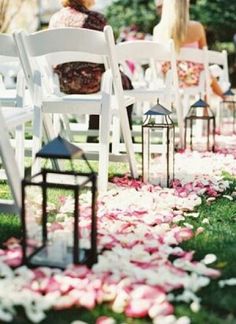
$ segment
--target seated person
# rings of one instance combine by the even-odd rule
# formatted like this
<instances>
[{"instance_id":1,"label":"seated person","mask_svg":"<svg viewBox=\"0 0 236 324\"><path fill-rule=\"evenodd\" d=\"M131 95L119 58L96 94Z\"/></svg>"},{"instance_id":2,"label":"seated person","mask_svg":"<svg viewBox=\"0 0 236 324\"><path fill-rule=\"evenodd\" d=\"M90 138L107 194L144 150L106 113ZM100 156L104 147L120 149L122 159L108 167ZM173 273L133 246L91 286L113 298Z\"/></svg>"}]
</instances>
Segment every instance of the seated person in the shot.
<instances>
[{"instance_id":1,"label":"seated person","mask_svg":"<svg viewBox=\"0 0 236 324\"><path fill-rule=\"evenodd\" d=\"M104 71L104 65L86 62L69 62L67 63L61 64L55 67L55 73L58 75L60 84L60 90L67 94L89 94L98 92L100 89L102 75ZM105 17L101 14L89 9L95 4L95 0L62 0L63 9L61 9L52 16L49 23L49 28L74 27L85 28L99 31L103 31L106 21ZM91 115L89 121L89 129L99 129L99 116L95 115ZM132 85L128 77L122 74L123 89L132 89ZM132 105L126 108L127 110L130 126L131 128L132 122L131 118L132 112ZM88 142L97 142L97 138L92 137L88 137Z\"/></svg>"},{"instance_id":2,"label":"seated person","mask_svg":"<svg viewBox=\"0 0 236 324\"><path fill-rule=\"evenodd\" d=\"M189 15L189 0L155 0L159 11L162 7L162 13L160 22L154 29L154 40L161 42L165 42L172 38L174 42L176 51L178 53L181 47L202 48L207 45L205 30L202 24L196 21L190 20ZM181 87L187 87L197 85L199 81L201 71L203 71L203 66L198 63L178 61L178 74ZM223 92L216 79L212 75L211 82L211 86L214 93L222 98L224 98ZM166 73L169 68L169 63L165 63L163 66L163 72Z\"/></svg>"}]
</instances>

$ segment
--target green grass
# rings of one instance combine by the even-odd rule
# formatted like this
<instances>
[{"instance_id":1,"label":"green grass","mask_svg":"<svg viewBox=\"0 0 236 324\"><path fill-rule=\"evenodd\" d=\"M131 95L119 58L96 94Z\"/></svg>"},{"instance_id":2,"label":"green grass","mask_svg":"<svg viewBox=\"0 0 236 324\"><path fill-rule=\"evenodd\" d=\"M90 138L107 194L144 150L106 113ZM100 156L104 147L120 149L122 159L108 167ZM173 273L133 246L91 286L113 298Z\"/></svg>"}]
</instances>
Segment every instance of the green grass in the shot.
<instances>
[{"instance_id":1,"label":"green grass","mask_svg":"<svg viewBox=\"0 0 236 324\"><path fill-rule=\"evenodd\" d=\"M220 270L222 274L219 280L236 277L236 203L224 198L220 198L209 206L205 201L199 208L200 216L196 219L189 218L187 221L196 227L203 226L205 231L193 239L188 241L183 244L184 249L189 250L194 250L195 254L194 259L199 260L209 253L214 253L217 257L217 261L211 266ZM218 284L218 280L212 280L211 284L197 293L202 299L202 310L198 313L194 314L184 305L177 305L176 312L180 315L191 313L192 322L197 324L205 322L210 324L225 323L236 323L236 286L227 286L220 288ZM209 218L209 224L202 224L203 218Z\"/></svg>"},{"instance_id":2,"label":"green grass","mask_svg":"<svg viewBox=\"0 0 236 324\"><path fill-rule=\"evenodd\" d=\"M200 226L205 228L204 232L192 239L186 242L182 245L185 250L195 250L194 260L199 260L209 253L213 253L217 255L217 261L210 266L220 270L222 274L218 280L212 280L210 285L199 291L198 294L202 300L200 312L193 313L188 305L181 303L175 303L175 313L178 317L185 315L190 316L192 324L200 324L204 323L209 324L236 324L236 286L227 286L220 288L218 284L219 280L236 277L236 203L222 197L210 204L209 205L205 199L198 209L201 215L197 218L188 217L186 221L194 226L195 229ZM124 315L112 313L108 305L99 305L95 310L89 311L81 309L75 309L64 311L50 311L46 319L41 323L46 324L53 323L66 324L79 319L84 321L90 324L94 324L97 317L104 315L111 316L117 319L117 324L125 323L130 324L146 324L151 322L146 319L139 320L131 319L126 319ZM13 236L20 237L20 220L18 216L1 214L0 238L0 244L4 242L8 237ZM30 323L25 317L23 311L19 310L17 316L12 323L17 324L25 324ZM0 195L5 198L10 196L7 186L3 182L0 186ZM203 224L202 221L205 217L209 219L209 224ZM123 166L120 166L120 173L124 171ZM117 167L113 173L119 173Z\"/></svg>"}]
</instances>

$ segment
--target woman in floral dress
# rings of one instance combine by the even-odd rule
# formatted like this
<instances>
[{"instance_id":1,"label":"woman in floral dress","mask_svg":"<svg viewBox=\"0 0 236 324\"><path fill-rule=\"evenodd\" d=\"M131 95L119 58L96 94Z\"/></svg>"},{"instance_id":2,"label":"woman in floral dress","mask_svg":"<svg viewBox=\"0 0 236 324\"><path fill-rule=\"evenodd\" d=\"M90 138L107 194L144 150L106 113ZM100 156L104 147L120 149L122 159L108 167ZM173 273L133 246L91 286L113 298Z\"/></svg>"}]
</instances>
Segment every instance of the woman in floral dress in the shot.
<instances>
[{"instance_id":1,"label":"woman in floral dress","mask_svg":"<svg viewBox=\"0 0 236 324\"><path fill-rule=\"evenodd\" d=\"M189 15L189 0L155 0L158 7L162 6L161 22L154 28L154 40L162 42L166 41L171 38L174 40L176 52L179 52L181 47L202 48L207 45L205 30L202 24L196 21L190 20ZM187 61L178 61L178 74L180 86L184 88L199 84L200 74L203 70L203 65ZM216 79L212 77L211 86L214 93L223 98L223 93ZM170 67L169 62L166 62L162 68L163 72L166 73Z\"/></svg>"}]
</instances>

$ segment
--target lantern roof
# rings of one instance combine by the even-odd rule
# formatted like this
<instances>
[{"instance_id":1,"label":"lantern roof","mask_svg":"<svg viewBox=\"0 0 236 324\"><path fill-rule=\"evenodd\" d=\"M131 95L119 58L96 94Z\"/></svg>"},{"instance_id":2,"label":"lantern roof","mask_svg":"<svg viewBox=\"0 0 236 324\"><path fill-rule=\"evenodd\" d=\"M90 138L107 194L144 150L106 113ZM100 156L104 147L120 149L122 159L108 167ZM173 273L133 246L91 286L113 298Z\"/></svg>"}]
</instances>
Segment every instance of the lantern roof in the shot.
<instances>
[{"instance_id":1,"label":"lantern roof","mask_svg":"<svg viewBox=\"0 0 236 324\"><path fill-rule=\"evenodd\" d=\"M208 103L203 100L200 98L200 99L196 101L196 102L191 105L192 108L204 108L209 107Z\"/></svg>"},{"instance_id":2,"label":"lantern roof","mask_svg":"<svg viewBox=\"0 0 236 324\"><path fill-rule=\"evenodd\" d=\"M159 103L159 100L157 100L157 104L151 108L151 109L146 112L145 111L145 115L150 115L148 116L155 115L162 115L160 116L170 115L172 112L167 109Z\"/></svg>"},{"instance_id":3,"label":"lantern roof","mask_svg":"<svg viewBox=\"0 0 236 324\"><path fill-rule=\"evenodd\" d=\"M234 96L235 94L230 87L228 90L223 93L225 96Z\"/></svg>"},{"instance_id":4,"label":"lantern roof","mask_svg":"<svg viewBox=\"0 0 236 324\"><path fill-rule=\"evenodd\" d=\"M81 156L83 154L83 150L77 146L73 144L72 144L65 139L60 136L58 136L44 146L43 146L41 150L36 153L36 157L45 158L68 159L72 159L75 157Z\"/></svg>"}]
</instances>

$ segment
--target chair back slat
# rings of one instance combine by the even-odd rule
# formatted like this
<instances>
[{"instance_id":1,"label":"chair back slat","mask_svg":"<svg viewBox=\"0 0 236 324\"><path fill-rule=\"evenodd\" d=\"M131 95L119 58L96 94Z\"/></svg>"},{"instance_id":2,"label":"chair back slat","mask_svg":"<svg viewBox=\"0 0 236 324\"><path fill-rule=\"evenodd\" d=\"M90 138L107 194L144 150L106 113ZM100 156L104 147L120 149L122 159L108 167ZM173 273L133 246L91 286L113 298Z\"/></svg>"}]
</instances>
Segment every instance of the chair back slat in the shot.
<instances>
[{"instance_id":1,"label":"chair back slat","mask_svg":"<svg viewBox=\"0 0 236 324\"><path fill-rule=\"evenodd\" d=\"M229 78L228 63L228 59L227 52L228 51L224 50L220 52L206 49L207 51L207 56L208 64L210 65L214 64L218 65L222 67L224 76L224 80L229 83Z\"/></svg>"},{"instance_id":2,"label":"chair back slat","mask_svg":"<svg viewBox=\"0 0 236 324\"><path fill-rule=\"evenodd\" d=\"M108 50L106 41L103 32L89 30L82 28L61 28L45 30L30 34L24 32L16 33L14 35L16 41L21 55L20 56L21 61L28 84L31 92L34 93L33 82L35 71L40 71L41 76L47 75L43 84L45 92L52 86L46 86L46 82L52 84L55 77L52 68L58 64L69 62L82 62L80 61L104 64L107 60Z\"/></svg>"},{"instance_id":3,"label":"chair back slat","mask_svg":"<svg viewBox=\"0 0 236 324\"><path fill-rule=\"evenodd\" d=\"M107 55L107 50L105 38L103 33L98 31L92 31L87 29L81 28L73 28L67 27L65 28L59 28L41 31L26 35L25 36L25 40L27 44L27 48L31 56L40 56L48 54L48 53L61 52L63 47L63 52L73 52L91 53L99 55Z\"/></svg>"},{"instance_id":4,"label":"chair back slat","mask_svg":"<svg viewBox=\"0 0 236 324\"><path fill-rule=\"evenodd\" d=\"M14 39L13 39L12 35L6 34L0 34L0 50L1 64L3 61L4 57L6 57L6 60L9 61L18 57L17 49L15 45Z\"/></svg>"},{"instance_id":5,"label":"chair back slat","mask_svg":"<svg viewBox=\"0 0 236 324\"><path fill-rule=\"evenodd\" d=\"M135 40L133 41L128 41L121 43L117 44L116 46L118 58L119 61L126 60L131 58L134 60L141 60L146 59L152 57L152 58L156 58L160 61L169 61L171 56L169 44L161 44L157 42L146 40Z\"/></svg>"},{"instance_id":6,"label":"chair back slat","mask_svg":"<svg viewBox=\"0 0 236 324\"><path fill-rule=\"evenodd\" d=\"M189 61L195 63L204 64L205 62L205 54L203 50L202 49L192 48L181 48L179 53L177 55L177 60Z\"/></svg>"}]
</instances>

